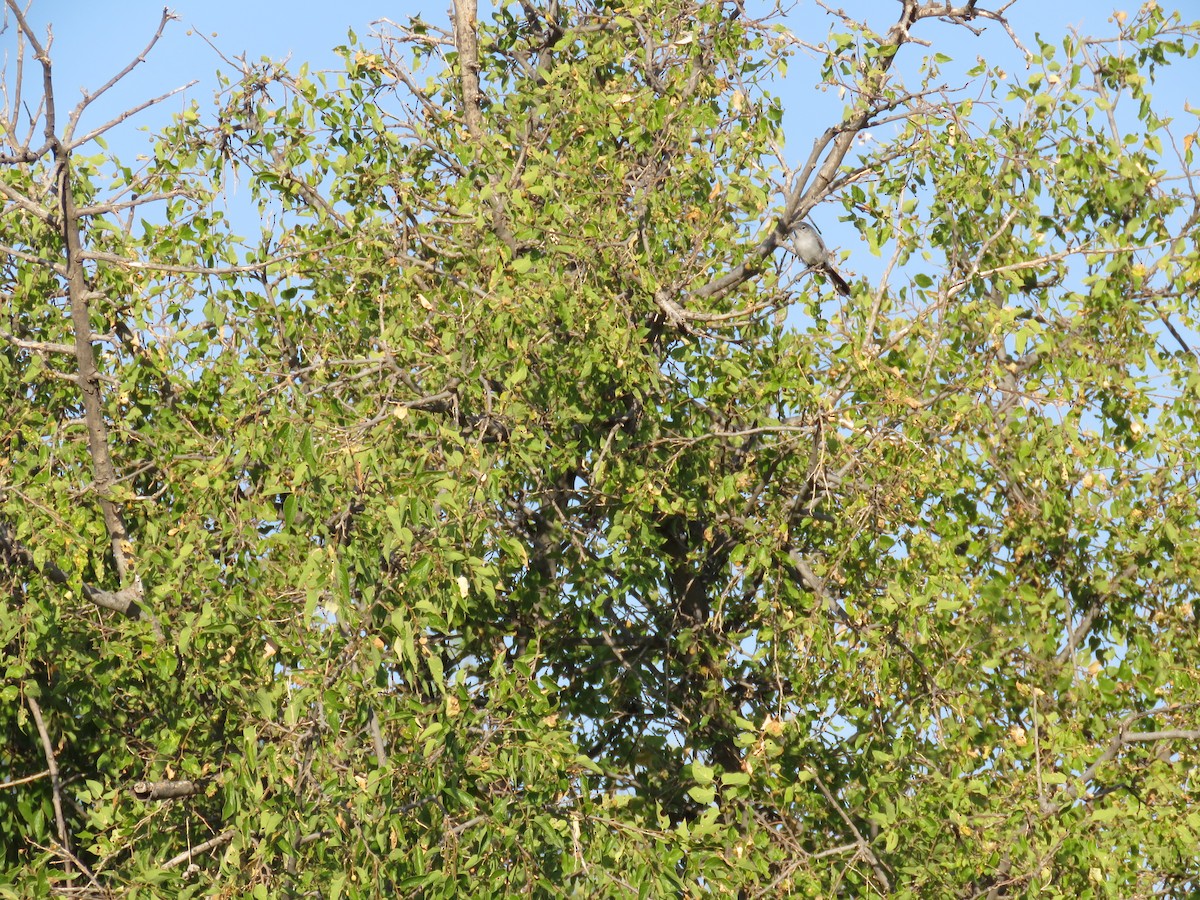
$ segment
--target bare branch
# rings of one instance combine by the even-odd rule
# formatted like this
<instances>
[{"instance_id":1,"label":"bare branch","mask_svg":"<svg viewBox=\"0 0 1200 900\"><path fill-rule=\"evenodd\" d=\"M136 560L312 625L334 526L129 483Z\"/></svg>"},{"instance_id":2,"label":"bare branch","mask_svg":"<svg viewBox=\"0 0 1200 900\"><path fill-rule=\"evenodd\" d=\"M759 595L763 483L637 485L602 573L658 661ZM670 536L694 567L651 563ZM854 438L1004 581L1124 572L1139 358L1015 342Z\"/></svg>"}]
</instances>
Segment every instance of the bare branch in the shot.
<instances>
[{"instance_id":1,"label":"bare branch","mask_svg":"<svg viewBox=\"0 0 1200 900\"><path fill-rule=\"evenodd\" d=\"M173 868L183 863L190 861L194 856L220 846L230 841L236 833L233 829L229 829L202 843L197 845L169 860L161 866L164 870Z\"/></svg>"},{"instance_id":2,"label":"bare branch","mask_svg":"<svg viewBox=\"0 0 1200 900\"><path fill-rule=\"evenodd\" d=\"M122 266L134 270L158 272L172 274L205 275L220 276L263 272L274 265L302 257L306 257L315 252L323 252L352 243L352 238L322 247L320 251L308 250L276 256L260 262L251 264L217 267L163 264L138 260L134 260L111 253L98 251L81 251L81 259L106 262Z\"/></svg>"},{"instance_id":3,"label":"bare branch","mask_svg":"<svg viewBox=\"0 0 1200 900\"><path fill-rule=\"evenodd\" d=\"M469 133L479 149L483 138L482 115L480 104L481 93L479 78L478 43L476 28L477 0L454 0L455 33L461 86L463 97L463 115ZM495 234L515 255L520 249L513 233L501 200L494 188L488 201L492 211L492 226Z\"/></svg>"},{"instance_id":4,"label":"bare branch","mask_svg":"<svg viewBox=\"0 0 1200 900\"><path fill-rule=\"evenodd\" d=\"M124 78L139 64L145 62L147 55L160 39L167 23L180 17L164 7L158 28L143 51L126 66L94 93L86 94L72 112L63 134L63 141L72 149L100 134L137 112L170 96L183 88L179 88L137 107L98 129L81 139L73 142L72 137L82 114L91 104Z\"/></svg>"},{"instance_id":5,"label":"bare branch","mask_svg":"<svg viewBox=\"0 0 1200 900\"><path fill-rule=\"evenodd\" d=\"M16 563L48 579L51 583L66 587L70 586L72 579L66 572L53 562L38 566L32 552L19 542L6 523L0 521L0 560L9 564ZM80 587L83 596L96 605L119 612L130 618L147 618L156 634L162 631L154 616L139 605L134 597L124 591L113 593L83 582Z\"/></svg>"},{"instance_id":6,"label":"bare branch","mask_svg":"<svg viewBox=\"0 0 1200 900\"><path fill-rule=\"evenodd\" d=\"M189 190L181 189L166 192L136 196L131 200L115 203L111 202L87 207L81 207L77 211L80 216L89 217L120 212L125 210L139 207L143 205L183 196L190 196Z\"/></svg>"},{"instance_id":7,"label":"bare branch","mask_svg":"<svg viewBox=\"0 0 1200 900\"><path fill-rule=\"evenodd\" d=\"M1138 732L1125 735L1124 742L1128 744L1139 743L1145 743L1175 740L1186 740L1195 741L1200 740L1200 729L1192 730L1176 730L1153 732Z\"/></svg>"},{"instance_id":8,"label":"bare branch","mask_svg":"<svg viewBox=\"0 0 1200 900\"><path fill-rule=\"evenodd\" d=\"M120 510L108 493L117 479L108 442L108 427L104 415L92 339L90 306L88 300L90 293L82 264L83 254L78 213L74 205L73 191L70 183L69 152L59 144L55 152L58 168L58 197L62 212L62 225L66 257L66 279L69 291L80 392L82 396L98 497L123 591L132 591L131 602L140 600L142 593L141 580L134 567L132 549Z\"/></svg>"},{"instance_id":9,"label":"bare branch","mask_svg":"<svg viewBox=\"0 0 1200 900\"><path fill-rule=\"evenodd\" d=\"M1059 666L1070 660L1076 649L1089 632L1095 620L1103 610L1105 602L1114 595L1121 584L1134 576L1139 568L1134 564L1130 564L1117 576L1104 593L1097 598L1091 607L1087 609L1080 623L1071 633L1065 645L1056 656L1055 661Z\"/></svg>"},{"instance_id":10,"label":"bare branch","mask_svg":"<svg viewBox=\"0 0 1200 900\"><path fill-rule=\"evenodd\" d=\"M469 132L476 141L482 137L482 116L480 106L480 93L478 50L476 30L477 0L454 0L454 11L455 41L458 49L460 82L463 95L463 116Z\"/></svg>"},{"instance_id":11,"label":"bare branch","mask_svg":"<svg viewBox=\"0 0 1200 900\"><path fill-rule=\"evenodd\" d=\"M0 252L17 259L32 263L54 271L56 275L65 276L65 269L61 264L25 251L9 245L0 244Z\"/></svg>"},{"instance_id":12,"label":"bare branch","mask_svg":"<svg viewBox=\"0 0 1200 900\"><path fill-rule=\"evenodd\" d=\"M0 180L0 193L11 202L40 220L47 223L51 222L54 214L47 208L35 202L12 188L2 180Z\"/></svg>"},{"instance_id":13,"label":"bare branch","mask_svg":"<svg viewBox=\"0 0 1200 900\"><path fill-rule=\"evenodd\" d=\"M388 760L387 751L378 716L373 704L369 709L369 725L377 764L382 769L386 767Z\"/></svg>"},{"instance_id":14,"label":"bare branch","mask_svg":"<svg viewBox=\"0 0 1200 900\"><path fill-rule=\"evenodd\" d=\"M52 801L55 814L60 845L71 855L71 843L62 804L62 783L53 748L39 705L34 697L27 693L25 698L39 734L51 779L52 791ZM69 857L63 864L69 874L73 868Z\"/></svg>"},{"instance_id":15,"label":"bare branch","mask_svg":"<svg viewBox=\"0 0 1200 900\"><path fill-rule=\"evenodd\" d=\"M9 789L38 780L51 774L49 769L31 775L16 779L6 781L0 784L0 790Z\"/></svg>"},{"instance_id":16,"label":"bare branch","mask_svg":"<svg viewBox=\"0 0 1200 900\"><path fill-rule=\"evenodd\" d=\"M848 625L853 625L841 604L829 593L823 580L811 568L803 557L797 551L792 550L789 555L801 584L818 598L833 617Z\"/></svg>"},{"instance_id":17,"label":"bare branch","mask_svg":"<svg viewBox=\"0 0 1200 900\"><path fill-rule=\"evenodd\" d=\"M143 802L148 802L154 800L166 800L189 796L200 792L202 786L195 782L188 780L182 780L174 781L169 780L154 782L139 781L132 787L131 792L136 799Z\"/></svg>"},{"instance_id":18,"label":"bare branch","mask_svg":"<svg viewBox=\"0 0 1200 900\"><path fill-rule=\"evenodd\" d=\"M1092 781L1102 766L1116 758L1120 751L1130 744L1177 740L1200 741L1200 729L1159 731L1155 732L1129 732L1129 728L1135 721L1149 717L1175 714L1195 708L1196 703L1177 706L1165 707L1131 714L1124 719L1107 747L1095 761L1081 773L1076 784L1067 785L1063 792L1069 799L1075 799L1080 793L1079 784Z\"/></svg>"},{"instance_id":19,"label":"bare branch","mask_svg":"<svg viewBox=\"0 0 1200 900\"><path fill-rule=\"evenodd\" d=\"M836 799L826 786L820 776L810 770L814 780L822 794L830 805L847 826L855 839L855 844L859 853L870 865L885 894L890 892L890 883L883 865L872 851L868 842L861 833Z\"/></svg>"},{"instance_id":20,"label":"bare branch","mask_svg":"<svg viewBox=\"0 0 1200 900\"><path fill-rule=\"evenodd\" d=\"M6 0L7 5L14 15L22 32L34 50L36 60L41 64L43 76L43 97L45 122L43 130L47 144L32 159L36 159L55 146L58 140L56 132L56 115L50 58L48 52L51 36L44 48L38 40L36 35L26 19L16 0Z\"/></svg>"},{"instance_id":21,"label":"bare branch","mask_svg":"<svg viewBox=\"0 0 1200 900\"><path fill-rule=\"evenodd\" d=\"M75 350L73 345L46 342L23 340L16 337L4 330L0 330L0 335L12 345L22 349L27 349L47 353L73 354Z\"/></svg>"},{"instance_id":22,"label":"bare branch","mask_svg":"<svg viewBox=\"0 0 1200 900\"><path fill-rule=\"evenodd\" d=\"M23 152L13 155L0 155L0 164L9 165L33 162L40 158L51 150L51 145L47 143L35 151L26 148Z\"/></svg>"},{"instance_id":23,"label":"bare branch","mask_svg":"<svg viewBox=\"0 0 1200 900\"><path fill-rule=\"evenodd\" d=\"M195 85L198 81L194 80L183 85L131 108L125 111L115 118L96 128L79 138L69 141L66 145L68 150L74 150L101 135L135 115Z\"/></svg>"}]
</instances>

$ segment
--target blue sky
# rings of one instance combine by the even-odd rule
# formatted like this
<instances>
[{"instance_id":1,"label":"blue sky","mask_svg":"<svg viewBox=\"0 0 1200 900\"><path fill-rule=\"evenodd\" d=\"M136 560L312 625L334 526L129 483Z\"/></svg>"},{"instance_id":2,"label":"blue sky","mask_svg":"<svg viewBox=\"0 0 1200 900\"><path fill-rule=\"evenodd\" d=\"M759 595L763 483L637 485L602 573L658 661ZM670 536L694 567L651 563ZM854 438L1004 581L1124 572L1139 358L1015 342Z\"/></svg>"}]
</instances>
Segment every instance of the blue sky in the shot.
<instances>
[{"instance_id":1,"label":"blue sky","mask_svg":"<svg viewBox=\"0 0 1200 900\"><path fill-rule=\"evenodd\" d=\"M93 126L146 99L198 79L199 83L186 93L187 100L177 96L110 133L110 143L119 155L123 147L146 146L137 131L139 126L157 127L195 98L203 109L214 93L216 69L230 72L204 38L231 58L244 53L251 59L291 57L296 64L307 61L316 68L334 68L339 62L331 48L345 43L349 27L366 37L371 22L385 16L402 22L408 13L420 12L431 20L444 16L445 4L372 0L339 0L335 2L282 2L278 0L177 0L166 5L180 18L168 24L159 43L136 70L97 105L87 121ZM122 0L118 3L98 3L93 0L35 0L29 17L43 35L46 23L53 23L55 82L60 104L73 107L83 86L95 90L139 54L155 32L164 7L164 0ZM0 40L0 45L11 54L12 27Z\"/></svg>"},{"instance_id":2,"label":"blue sky","mask_svg":"<svg viewBox=\"0 0 1200 900\"><path fill-rule=\"evenodd\" d=\"M345 41L349 27L364 37L381 16L400 21L417 12L432 22L446 22L450 0L339 0L335 3L274 0L178 0L169 6L181 19L169 25L160 44L130 78L99 105L97 121L147 97L198 78L201 82L188 93L202 102L212 96L214 70L224 66L200 35L206 36L229 57L238 55L282 57L324 68L338 63L330 48ZM43 33L46 22L53 22L56 81L62 100L73 105L79 87L100 85L142 50L157 24L163 8L162 0L121 0L120 4L80 0L35 0L30 16ZM1057 36L1072 26L1091 34L1110 31L1114 4L1084 0L1019 0L1008 13L1018 33L1032 46L1034 31ZM824 115L811 130L803 120L812 95L813 71L797 59L781 89L789 112L789 137L798 154L826 124ZM918 35L937 42L936 49L971 63L978 54L1011 53L995 25L982 39L971 39L963 29L930 20L921 24ZM1168 105L1180 105L1185 97L1200 106L1200 65L1179 65L1157 93ZM816 42L823 39L831 18L811 0L798 0L785 21L799 37ZM842 0L836 5L885 31L899 9L895 0ZM142 116L136 124L155 125L168 113L182 108L184 100L172 98L160 112ZM1200 15L1200 7L1191 0L1177 6L1193 16ZM0 36L0 46L10 51L13 31ZM921 48L909 46L906 59L915 59Z\"/></svg>"},{"instance_id":3,"label":"blue sky","mask_svg":"<svg viewBox=\"0 0 1200 900\"><path fill-rule=\"evenodd\" d=\"M133 105L196 79L199 84L117 128L107 136L111 150L127 162L149 146L145 129L157 129L194 98L206 110L215 92L215 69L229 70L204 37L230 58L245 53L250 59L291 57L293 63L307 62L317 69L338 67L340 61L330 48L345 42L348 28L364 38L381 16L400 22L415 12L436 23L447 23L450 0L340 0L334 3L299 0L178 0L170 6L178 16L145 62L90 110L83 127L94 127ZM119 3L99 3L94 0L34 0L30 18L44 35L46 22L54 25L53 55L60 108L75 105L81 87L96 89L142 51L158 24L163 8L162 0L123 0ZM815 91L816 64L800 56L791 64L786 81L775 88L785 103L788 156L793 163L805 158L814 138L841 116L837 93ZM1111 34L1114 4L1084 0L1017 0L1008 16L1027 47L1034 48L1036 31L1057 43L1071 26L1086 34ZM990 25L982 37L972 38L965 29L934 21L921 22L915 35L933 42L933 51L946 53L967 69L981 54L993 62L1000 58L1015 73L1023 68L1022 60L998 26ZM1195 59L1171 65L1153 91L1160 108L1184 117L1184 102L1200 107L1200 63ZM801 39L820 44L833 20L812 0L797 0L784 21ZM868 21L883 33L900 9L894 0L844 0L829 4ZM831 246L853 246L856 236L834 220L835 212L818 210L813 214ZM923 48L909 45L899 63L899 71L913 71ZM1200 15L1200 5L1191 0L1161 5L1182 10L1188 19ZM0 47L11 57L14 27L0 36ZM997 0L983 0L982 6L997 6ZM1133 16L1138 0L1126 7Z\"/></svg>"}]
</instances>

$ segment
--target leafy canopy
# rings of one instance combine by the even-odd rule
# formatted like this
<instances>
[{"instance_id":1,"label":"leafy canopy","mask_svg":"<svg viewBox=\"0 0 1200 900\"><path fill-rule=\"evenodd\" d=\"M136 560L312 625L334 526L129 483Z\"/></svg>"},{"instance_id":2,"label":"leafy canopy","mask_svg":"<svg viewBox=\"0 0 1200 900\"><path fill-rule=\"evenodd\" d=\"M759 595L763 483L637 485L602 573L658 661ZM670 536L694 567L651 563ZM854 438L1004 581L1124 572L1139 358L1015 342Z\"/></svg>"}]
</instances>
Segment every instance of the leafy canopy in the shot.
<instances>
[{"instance_id":1,"label":"leafy canopy","mask_svg":"<svg viewBox=\"0 0 1200 900\"><path fill-rule=\"evenodd\" d=\"M103 129L78 134L79 112L56 108L48 45L8 0L27 75L41 65L40 103L22 103L10 68L3 136L2 270L0 564L5 671L0 831L9 895L57 892L159 896L639 896L1183 897L1197 890L1197 478L1197 222L1194 135L1154 105L1153 82L1195 55L1199 31L1152 3L1113 20L1113 36L1024 43L997 8L903 0L893 22L836 17L822 43L730 3L506 2L485 20L464 0L445 29L417 19L344 47L344 73L244 62L209 109L194 105L156 138L151 162L135 169L103 150ZM802 162L783 152L777 80L801 48L845 104ZM837 266L870 269L843 303L788 252L791 232L821 202L861 236ZM979 43L981 62L951 91L946 26ZM249 190L261 230L239 237L224 202L230 184ZM1019 76L990 61L1024 53Z\"/></svg>"}]
</instances>

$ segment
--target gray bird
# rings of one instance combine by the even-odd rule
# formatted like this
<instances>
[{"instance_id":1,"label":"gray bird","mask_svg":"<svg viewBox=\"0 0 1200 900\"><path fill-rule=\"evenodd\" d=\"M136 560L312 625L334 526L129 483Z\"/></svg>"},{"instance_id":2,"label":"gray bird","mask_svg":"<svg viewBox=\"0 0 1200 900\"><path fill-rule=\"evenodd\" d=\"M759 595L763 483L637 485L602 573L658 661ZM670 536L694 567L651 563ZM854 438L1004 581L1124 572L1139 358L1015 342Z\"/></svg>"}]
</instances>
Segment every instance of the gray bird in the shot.
<instances>
[{"instance_id":1,"label":"gray bird","mask_svg":"<svg viewBox=\"0 0 1200 900\"><path fill-rule=\"evenodd\" d=\"M839 295L850 296L850 286L829 261L829 254L821 237L815 227L806 222L801 222L795 229L793 237L793 247L797 257L809 267L826 275L832 282Z\"/></svg>"}]
</instances>

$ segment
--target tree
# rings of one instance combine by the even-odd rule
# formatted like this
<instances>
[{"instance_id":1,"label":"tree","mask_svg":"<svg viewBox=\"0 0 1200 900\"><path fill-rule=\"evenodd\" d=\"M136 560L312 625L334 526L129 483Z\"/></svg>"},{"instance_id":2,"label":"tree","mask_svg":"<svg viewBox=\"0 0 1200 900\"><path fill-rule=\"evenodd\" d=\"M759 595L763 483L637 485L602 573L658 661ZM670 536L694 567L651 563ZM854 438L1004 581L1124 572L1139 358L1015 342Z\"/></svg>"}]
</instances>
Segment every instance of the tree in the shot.
<instances>
[{"instance_id":1,"label":"tree","mask_svg":"<svg viewBox=\"0 0 1200 900\"><path fill-rule=\"evenodd\" d=\"M1149 91L1168 63L1195 55L1199 30L1149 2L1105 39L1072 35L1027 49L998 8L905 0L885 31L836 13L828 40L816 46L735 4L590 2L503 3L487 23L463 0L446 29L418 20L347 45L342 76L242 61L211 112L194 106L156 139L152 161L136 170L105 154L102 137L126 117L80 135L80 114L108 85L62 116L48 46L9 0L15 42L4 117L3 444L0 499L7 780L0 791L5 866L18 894L385 896L1185 896L1197 891L1197 668L1197 225L1193 133L1178 136ZM788 252L791 233L820 202L834 203L887 267L838 303L822 273L801 271ZM800 46L819 55L822 86L841 90L846 108L799 166L784 157L773 80ZM980 61L961 92L944 86L945 55L923 49L951 32L1006 39L1028 63L1023 79ZM231 178L249 187L264 225L253 239L238 238L220 203ZM41 75L40 104L22 102L23 65Z\"/></svg>"}]
</instances>

